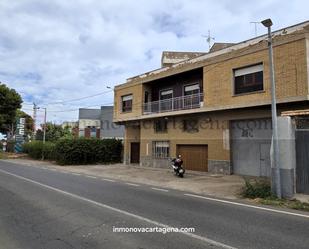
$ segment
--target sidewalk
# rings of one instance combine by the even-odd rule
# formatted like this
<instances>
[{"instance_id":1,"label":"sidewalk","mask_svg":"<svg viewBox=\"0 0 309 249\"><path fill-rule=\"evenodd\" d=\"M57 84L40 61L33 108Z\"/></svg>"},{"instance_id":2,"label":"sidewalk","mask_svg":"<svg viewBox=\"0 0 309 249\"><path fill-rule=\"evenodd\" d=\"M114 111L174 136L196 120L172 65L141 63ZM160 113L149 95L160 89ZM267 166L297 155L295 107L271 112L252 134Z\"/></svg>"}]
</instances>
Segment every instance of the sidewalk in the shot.
<instances>
[{"instance_id":1,"label":"sidewalk","mask_svg":"<svg viewBox=\"0 0 309 249\"><path fill-rule=\"evenodd\" d=\"M209 173L192 171L187 171L184 178L175 177L171 169L167 169L149 168L137 166L130 166L121 164L105 165L91 165L69 166L60 166L44 161L39 161L27 159L9 159L9 161L27 166L41 166L54 168L60 170L102 177L135 183L145 184L163 188L168 188L200 194L208 195L230 199L236 199L244 183L242 176L230 175L214 175Z\"/></svg>"}]
</instances>

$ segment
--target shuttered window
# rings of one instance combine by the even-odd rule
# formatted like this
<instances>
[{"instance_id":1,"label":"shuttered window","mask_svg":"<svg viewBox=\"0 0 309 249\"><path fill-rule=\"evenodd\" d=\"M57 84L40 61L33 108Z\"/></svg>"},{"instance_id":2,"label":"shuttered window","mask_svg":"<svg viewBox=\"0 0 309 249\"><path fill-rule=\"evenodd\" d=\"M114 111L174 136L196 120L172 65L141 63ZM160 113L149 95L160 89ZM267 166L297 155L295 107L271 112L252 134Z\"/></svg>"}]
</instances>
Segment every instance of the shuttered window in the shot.
<instances>
[{"instance_id":1,"label":"shuttered window","mask_svg":"<svg viewBox=\"0 0 309 249\"><path fill-rule=\"evenodd\" d=\"M263 64L259 64L252 66L248 67L234 70L234 94L250 93L251 92L259 91L263 90Z\"/></svg>"},{"instance_id":2,"label":"shuttered window","mask_svg":"<svg viewBox=\"0 0 309 249\"><path fill-rule=\"evenodd\" d=\"M122 112L128 112L132 111L132 105L133 97L131 93L130 95L126 95L121 97L122 99Z\"/></svg>"},{"instance_id":3,"label":"shuttered window","mask_svg":"<svg viewBox=\"0 0 309 249\"><path fill-rule=\"evenodd\" d=\"M200 93L200 88L199 84L194 84L186 86L184 88L184 94L185 96L189 95L198 94Z\"/></svg>"}]
</instances>

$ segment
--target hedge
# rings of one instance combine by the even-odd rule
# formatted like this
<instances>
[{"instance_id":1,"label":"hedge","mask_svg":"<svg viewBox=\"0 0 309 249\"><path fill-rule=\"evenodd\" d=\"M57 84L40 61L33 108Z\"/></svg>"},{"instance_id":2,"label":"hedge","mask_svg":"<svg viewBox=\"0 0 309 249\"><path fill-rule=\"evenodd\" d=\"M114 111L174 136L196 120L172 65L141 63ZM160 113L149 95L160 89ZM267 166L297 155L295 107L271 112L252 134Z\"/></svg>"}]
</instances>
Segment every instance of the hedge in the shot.
<instances>
[{"instance_id":1,"label":"hedge","mask_svg":"<svg viewBox=\"0 0 309 249\"><path fill-rule=\"evenodd\" d=\"M24 152L29 154L29 156L35 159L41 159L44 155L44 159L55 160L58 164L65 165L89 164L100 163L114 163L121 162L122 143L121 140L113 139L102 139L104 140L94 139L78 138L76 139L69 138L65 139L60 139L55 143L47 142L44 144L40 141L35 141L28 143L24 144L23 149Z\"/></svg>"},{"instance_id":2,"label":"hedge","mask_svg":"<svg viewBox=\"0 0 309 249\"><path fill-rule=\"evenodd\" d=\"M42 159L42 158L50 160L54 160L56 159L55 148L56 145L53 143L49 142L45 142L45 144L44 145L42 141L35 141L31 142L23 144L23 152L28 154L31 158L38 159Z\"/></svg>"},{"instance_id":3,"label":"hedge","mask_svg":"<svg viewBox=\"0 0 309 249\"><path fill-rule=\"evenodd\" d=\"M113 163L120 162L121 160L122 143L121 140L113 139L102 139L104 140L96 139L79 138L77 139L62 139L57 142L56 145L57 162L60 164L72 164L70 165L79 164L91 164L100 162L101 163Z\"/></svg>"}]
</instances>

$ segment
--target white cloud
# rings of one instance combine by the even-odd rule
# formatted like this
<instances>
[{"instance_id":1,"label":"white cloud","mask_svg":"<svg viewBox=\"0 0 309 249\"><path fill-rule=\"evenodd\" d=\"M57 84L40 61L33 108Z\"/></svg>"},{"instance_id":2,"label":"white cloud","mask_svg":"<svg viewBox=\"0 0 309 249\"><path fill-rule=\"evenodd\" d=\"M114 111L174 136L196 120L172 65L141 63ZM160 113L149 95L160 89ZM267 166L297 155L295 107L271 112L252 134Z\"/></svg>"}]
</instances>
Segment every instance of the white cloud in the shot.
<instances>
[{"instance_id":1,"label":"white cloud","mask_svg":"<svg viewBox=\"0 0 309 249\"><path fill-rule=\"evenodd\" d=\"M195 51L208 51L208 45L203 37L210 29L217 42L238 42L254 36L254 27L249 21L258 21L268 17L273 19L275 29L291 25L308 19L307 9L309 4L305 1L293 1L265 0L253 2L237 0L233 1L175 0L157 0L143 1L111 0L97 1L93 0L75 1L22 0L18 1L2 0L0 4L0 80L21 92L26 102L34 101L41 105L59 100L71 99L93 94L107 90L105 86L112 86L124 82L126 78L160 67L160 55L163 50ZM48 109L57 111L112 102L113 94L109 93L103 96L63 105L49 105ZM49 112L49 119L57 121L77 119L77 112ZM259 34L264 33L265 29L259 25L258 30Z\"/></svg>"}]
</instances>

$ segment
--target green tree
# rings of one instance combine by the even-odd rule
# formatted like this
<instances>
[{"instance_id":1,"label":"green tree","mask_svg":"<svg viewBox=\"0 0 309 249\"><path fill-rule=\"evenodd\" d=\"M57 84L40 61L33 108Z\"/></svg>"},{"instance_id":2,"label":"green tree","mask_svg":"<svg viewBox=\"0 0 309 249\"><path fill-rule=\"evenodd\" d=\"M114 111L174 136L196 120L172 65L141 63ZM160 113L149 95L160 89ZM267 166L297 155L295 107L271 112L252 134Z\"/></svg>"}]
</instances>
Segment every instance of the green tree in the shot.
<instances>
[{"instance_id":1,"label":"green tree","mask_svg":"<svg viewBox=\"0 0 309 249\"><path fill-rule=\"evenodd\" d=\"M13 89L9 88L4 84L0 84L0 132L3 133L12 133L14 129L14 125L16 116L17 109L21 108L22 99L20 95Z\"/></svg>"},{"instance_id":2,"label":"green tree","mask_svg":"<svg viewBox=\"0 0 309 249\"><path fill-rule=\"evenodd\" d=\"M63 128L61 125L54 124L50 122L47 122L46 125L46 138L45 136L46 141L49 141L54 142L60 139L61 138L73 138L73 137L72 133L68 127ZM42 124L40 129L36 132L36 140L43 140L43 133L44 125Z\"/></svg>"}]
</instances>

